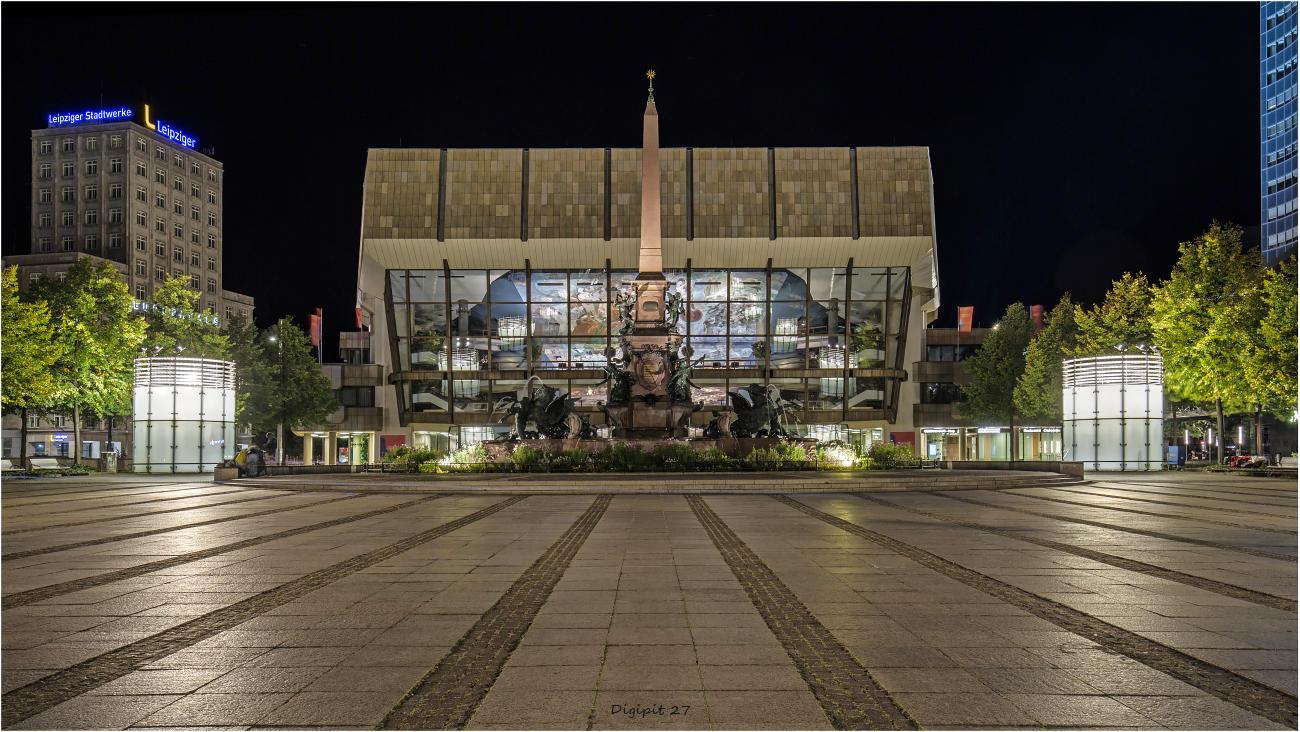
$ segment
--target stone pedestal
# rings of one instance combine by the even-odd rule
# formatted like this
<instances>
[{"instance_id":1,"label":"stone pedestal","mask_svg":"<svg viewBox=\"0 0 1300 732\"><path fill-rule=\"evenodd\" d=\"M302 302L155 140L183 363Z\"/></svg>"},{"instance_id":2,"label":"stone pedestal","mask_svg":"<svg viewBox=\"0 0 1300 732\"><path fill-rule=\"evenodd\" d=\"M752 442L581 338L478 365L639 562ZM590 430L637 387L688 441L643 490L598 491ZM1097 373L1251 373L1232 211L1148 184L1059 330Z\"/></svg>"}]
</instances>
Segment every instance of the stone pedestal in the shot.
<instances>
[{"instance_id":1,"label":"stone pedestal","mask_svg":"<svg viewBox=\"0 0 1300 732\"><path fill-rule=\"evenodd\" d=\"M638 401L626 404L606 406L607 419L613 427L612 434L613 438L640 440L649 440L663 438L672 438L683 439L687 437L687 424L695 406L691 404L675 404L661 400L650 407Z\"/></svg>"}]
</instances>

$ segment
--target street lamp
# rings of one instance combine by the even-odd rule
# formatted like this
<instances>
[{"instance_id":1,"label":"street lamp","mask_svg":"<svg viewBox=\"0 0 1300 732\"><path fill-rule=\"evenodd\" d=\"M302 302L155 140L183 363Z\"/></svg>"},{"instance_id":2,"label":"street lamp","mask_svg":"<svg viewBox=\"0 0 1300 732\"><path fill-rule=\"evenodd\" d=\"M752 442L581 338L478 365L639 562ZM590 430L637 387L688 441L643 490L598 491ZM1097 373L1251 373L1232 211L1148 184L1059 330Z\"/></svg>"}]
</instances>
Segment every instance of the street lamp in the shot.
<instances>
[{"instance_id":1,"label":"street lamp","mask_svg":"<svg viewBox=\"0 0 1300 732\"><path fill-rule=\"evenodd\" d=\"M285 376L285 367L283 349L282 345L275 335L269 335L267 339L271 342L276 343L280 362L280 381L279 379L281 405L277 420L277 435L276 462L277 466L284 465L283 429L284 423L283 405Z\"/></svg>"}]
</instances>

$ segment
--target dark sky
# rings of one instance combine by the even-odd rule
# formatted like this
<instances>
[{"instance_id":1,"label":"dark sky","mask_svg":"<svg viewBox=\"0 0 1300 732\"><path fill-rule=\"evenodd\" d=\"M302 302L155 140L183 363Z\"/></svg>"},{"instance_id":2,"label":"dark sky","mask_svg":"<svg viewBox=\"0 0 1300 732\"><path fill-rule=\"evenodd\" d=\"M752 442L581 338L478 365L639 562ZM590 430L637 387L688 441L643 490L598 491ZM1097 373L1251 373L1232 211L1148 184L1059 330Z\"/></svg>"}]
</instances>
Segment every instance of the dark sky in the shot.
<instances>
[{"instance_id":1,"label":"dark sky","mask_svg":"<svg viewBox=\"0 0 1300 732\"><path fill-rule=\"evenodd\" d=\"M988 324L1011 302L1052 305L1065 290L1087 303L1101 299L1113 279L1130 269L1165 277L1179 243L1202 231L1214 219L1258 226L1258 7L1255 3L1103 4L674 5L187 6L196 12L160 13L157 6L10 5L4 11L4 254L29 251L30 129L43 127L48 112L143 105L195 138L225 164L225 284L255 297L261 326L290 313L300 324L313 307L325 308L327 335L351 326L365 153L368 147L639 147L647 68L655 68L662 146L929 146L933 165L942 304L937 326L953 327L958 305L975 305L977 320Z\"/></svg>"}]
</instances>

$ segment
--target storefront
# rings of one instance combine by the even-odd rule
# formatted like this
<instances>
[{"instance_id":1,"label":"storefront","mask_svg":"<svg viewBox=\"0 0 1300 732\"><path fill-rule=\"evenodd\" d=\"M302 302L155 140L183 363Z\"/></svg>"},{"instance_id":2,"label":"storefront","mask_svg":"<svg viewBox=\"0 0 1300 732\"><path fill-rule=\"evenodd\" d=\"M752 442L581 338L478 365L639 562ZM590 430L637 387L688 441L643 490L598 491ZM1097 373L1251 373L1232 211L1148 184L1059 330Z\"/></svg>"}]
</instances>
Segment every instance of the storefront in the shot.
<instances>
[{"instance_id":1,"label":"storefront","mask_svg":"<svg viewBox=\"0 0 1300 732\"><path fill-rule=\"evenodd\" d=\"M923 440L920 458L927 460L938 460L943 461L960 459L962 453L961 446L961 428L924 428L920 430Z\"/></svg>"},{"instance_id":2,"label":"storefront","mask_svg":"<svg viewBox=\"0 0 1300 732\"><path fill-rule=\"evenodd\" d=\"M1019 440L1017 459L1028 460L1045 460L1054 461L1062 459L1062 427L1025 427L1017 429Z\"/></svg>"}]
</instances>

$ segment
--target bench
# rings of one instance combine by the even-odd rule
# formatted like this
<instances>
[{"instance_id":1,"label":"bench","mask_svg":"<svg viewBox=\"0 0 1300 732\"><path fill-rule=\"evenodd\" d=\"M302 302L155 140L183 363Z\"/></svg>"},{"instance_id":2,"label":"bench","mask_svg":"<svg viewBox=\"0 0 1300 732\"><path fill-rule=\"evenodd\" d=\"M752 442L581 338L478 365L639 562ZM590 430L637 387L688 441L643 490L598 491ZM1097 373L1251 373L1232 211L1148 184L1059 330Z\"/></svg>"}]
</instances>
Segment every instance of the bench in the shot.
<instances>
[{"instance_id":1,"label":"bench","mask_svg":"<svg viewBox=\"0 0 1300 732\"><path fill-rule=\"evenodd\" d=\"M3 459L0 463L0 472L7 474L10 473L23 473L27 472L21 468L15 467L9 459Z\"/></svg>"},{"instance_id":2,"label":"bench","mask_svg":"<svg viewBox=\"0 0 1300 732\"><path fill-rule=\"evenodd\" d=\"M68 469L60 465L56 459L50 458L29 458L29 463L33 471L40 473L58 473L61 475L66 475Z\"/></svg>"}]
</instances>

